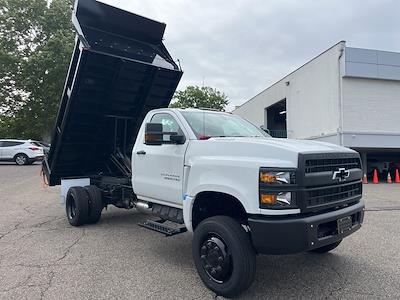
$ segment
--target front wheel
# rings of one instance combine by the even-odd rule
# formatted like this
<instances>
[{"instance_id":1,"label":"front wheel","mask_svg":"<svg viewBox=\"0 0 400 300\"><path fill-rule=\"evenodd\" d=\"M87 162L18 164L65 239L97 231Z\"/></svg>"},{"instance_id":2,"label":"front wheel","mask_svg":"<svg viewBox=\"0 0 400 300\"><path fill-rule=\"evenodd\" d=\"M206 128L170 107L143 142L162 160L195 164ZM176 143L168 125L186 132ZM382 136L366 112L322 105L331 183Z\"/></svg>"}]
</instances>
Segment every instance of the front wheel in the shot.
<instances>
[{"instance_id":1,"label":"front wheel","mask_svg":"<svg viewBox=\"0 0 400 300\"><path fill-rule=\"evenodd\" d=\"M311 252L318 253L326 253L338 247L342 240L339 240L339 241L322 247L311 250Z\"/></svg>"},{"instance_id":2,"label":"front wheel","mask_svg":"<svg viewBox=\"0 0 400 300\"><path fill-rule=\"evenodd\" d=\"M21 154L17 154L14 159L16 164L19 165L24 165L28 164L29 160L28 156L22 153Z\"/></svg>"},{"instance_id":3,"label":"front wheel","mask_svg":"<svg viewBox=\"0 0 400 300\"><path fill-rule=\"evenodd\" d=\"M230 298L235 296L248 289L254 280L256 265L256 257L249 236L238 221L226 216L216 216L204 220L199 224L194 233L192 248L194 261L198 272L202 280L207 287L218 295Z\"/></svg>"}]
</instances>

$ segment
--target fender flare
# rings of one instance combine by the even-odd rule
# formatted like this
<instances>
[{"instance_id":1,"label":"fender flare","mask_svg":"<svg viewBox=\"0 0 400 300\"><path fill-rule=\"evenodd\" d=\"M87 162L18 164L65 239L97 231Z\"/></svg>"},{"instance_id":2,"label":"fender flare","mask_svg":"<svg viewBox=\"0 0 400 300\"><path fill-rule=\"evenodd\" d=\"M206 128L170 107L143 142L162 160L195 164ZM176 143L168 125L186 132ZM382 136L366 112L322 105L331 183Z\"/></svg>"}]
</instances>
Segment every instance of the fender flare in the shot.
<instances>
[{"instance_id":1,"label":"fender flare","mask_svg":"<svg viewBox=\"0 0 400 300\"><path fill-rule=\"evenodd\" d=\"M212 188L208 185L206 189L199 186L195 191L194 196L188 195L184 195L183 200L183 213L184 223L186 227L189 232L193 232L193 207L196 200L197 195L203 192L209 192L222 193L230 196L238 200L238 201L242 206L245 211L247 211L246 207L241 199L244 199L244 196L234 189L230 187L227 188L223 186L217 186L217 185Z\"/></svg>"}]
</instances>

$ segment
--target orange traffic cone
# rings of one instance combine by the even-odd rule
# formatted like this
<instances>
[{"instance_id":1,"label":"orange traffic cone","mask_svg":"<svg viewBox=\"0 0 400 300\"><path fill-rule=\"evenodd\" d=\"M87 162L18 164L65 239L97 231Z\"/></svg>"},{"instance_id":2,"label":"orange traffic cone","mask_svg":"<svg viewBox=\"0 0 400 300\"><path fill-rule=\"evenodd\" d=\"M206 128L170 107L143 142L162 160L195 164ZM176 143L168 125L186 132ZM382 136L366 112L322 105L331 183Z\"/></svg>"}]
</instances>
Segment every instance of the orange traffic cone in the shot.
<instances>
[{"instance_id":1,"label":"orange traffic cone","mask_svg":"<svg viewBox=\"0 0 400 300\"><path fill-rule=\"evenodd\" d=\"M388 172L387 179L387 183L391 184L392 182L391 175L389 171Z\"/></svg>"},{"instance_id":2,"label":"orange traffic cone","mask_svg":"<svg viewBox=\"0 0 400 300\"><path fill-rule=\"evenodd\" d=\"M395 174L395 181L393 182L397 183L400 183L400 180L399 171L400 170L396 169Z\"/></svg>"},{"instance_id":3,"label":"orange traffic cone","mask_svg":"<svg viewBox=\"0 0 400 300\"><path fill-rule=\"evenodd\" d=\"M364 172L364 175L362 181L363 184L368 184L368 181L367 176Z\"/></svg>"},{"instance_id":4,"label":"orange traffic cone","mask_svg":"<svg viewBox=\"0 0 400 300\"><path fill-rule=\"evenodd\" d=\"M374 184L378 184L379 182L378 178L377 169L374 169L373 176L373 182Z\"/></svg>"}]
</instances>

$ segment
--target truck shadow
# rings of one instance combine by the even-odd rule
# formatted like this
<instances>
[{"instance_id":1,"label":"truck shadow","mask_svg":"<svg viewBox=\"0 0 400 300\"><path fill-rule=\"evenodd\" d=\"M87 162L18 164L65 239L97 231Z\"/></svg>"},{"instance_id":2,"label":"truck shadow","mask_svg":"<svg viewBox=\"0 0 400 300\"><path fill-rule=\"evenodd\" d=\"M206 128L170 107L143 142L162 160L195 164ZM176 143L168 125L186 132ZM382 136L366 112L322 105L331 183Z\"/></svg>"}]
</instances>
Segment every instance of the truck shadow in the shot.
<instances>
[{"instance_id":1,"label":"truck shadow","mask_svg":"<svg viewBox=\"0 0 400 300\"><path fill-rule=\"evenodd\" d=\"M279 256L259 256L257 259L257 271L255 280L251 288L242 295L239 299L263 299L267 294L269 299L273 299L277 298L284 299L290 298L303 299L324 299L331 298L335 299L347 297L351 294L358 294L358 297L380 297L380 295L370 291L368 284L359 280L355 281L354 278L360 278L360 273L371 274L379 274L383 271L379 270L365 262L365 264L357 260L352 256L340 253L340 246L338 250L325 254L303 253L295 255ZM368 280L373 280L373 278L368 278Z\"/></svg>"},{"instance_id":2,"label":"truck shadow","mask_svg":"<svg viewBox=\"0 0 400 300\"><path fill-rule=\"evenodd\" d=\"M305 253L281 256L257 256L257 270L254 282L250 289L240 296L239 299L265 299L267 294L269 299L296 298L312 299L331 298L341 298L349 294L357 294L369 297L379 297L378 292L369 292L367 282L354 281L354 278L359 278L360 271L370 277L363 279L368 281L374 279L373 274L380 274L382 270L377 270L361 258L357 258L349 254L344 243L342 252L340 247L330 253L323 254ZM174 266L189 274L196 273L191 251L192 233L186 233L167 238L161 234L138 226L137 223L153 217L132 211L124 211L113 208L103 214L101 221L95 226L131 228L143 237L145 234L147 255L155 257L164 265ZM198 284L203 285L200 279L195 275L198 280ZM213 296L210 291L210 300Z\"/></svg>"},{"instance_id":3,"label":"truck shadow","mask_svg":"<svg viewBox=\"0 0 400 300\"><path fill-rule=\"evenodd\" d=\"M124 226L138 226L137 224L149 218L150 217L140 213L133 210L124 210L120 209L110 206L107 210L105 209L103 210L102 215L100 221L96 226L104 224L108 226L119 226L117 225Z\"/></svg>"},{"instance_id":4,"label":"truck shadow","mask_svg":"<svg viewBox=\"0 0 400 300\"><path fill-rule=\"evenodd\" d=\"M237 299L266 299L267 294L269 299L312 299L343 298L350 294L364 295L364 297L380 297L379 291L370 292L367 282L355 281L354 278L360 278L360 272L367 274L381 274L382 270L377 270L372 266L357 260L353 257L340 253L340 247L337 251L325 254L303 253L294 255L276 256L257 256L257 271L253 285ZM191 234L188 233L166 239L160 247L149 247L149 253L169 265L179 266L182 270L189 269L193 272L197 272L194 265L191 252ZM198 276L198 284L203 284ZM210 291L210 299L215 296ZM154 235L155 240L161 238ZM368 281L373 279L367 277Z\"/></svg>"}]
</instances>

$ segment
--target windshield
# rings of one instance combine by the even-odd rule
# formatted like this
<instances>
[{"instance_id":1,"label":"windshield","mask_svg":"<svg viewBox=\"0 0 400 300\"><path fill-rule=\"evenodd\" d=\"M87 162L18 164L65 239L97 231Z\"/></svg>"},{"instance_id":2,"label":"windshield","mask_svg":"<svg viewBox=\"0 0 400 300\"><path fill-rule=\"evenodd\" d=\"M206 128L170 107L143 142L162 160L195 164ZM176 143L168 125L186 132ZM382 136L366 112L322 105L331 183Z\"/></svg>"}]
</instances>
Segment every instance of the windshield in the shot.
<instances>
[{"instance_id":1,"label":"windshield","mask_svg":"<svg viewBox=\"0 0 400 300\"><path fill-rule=\"evenodd\" d=\"M39 142L33 141L31 141L30 144L31 144L38 147L42 147L43 145L42 146Z\"/></svg>"},{"instance_id":2,"label":"windshield","mask_svg":"<svg viewBox=\"0 0 400 300\"><path fill-rule=\"evenodd\" d=\"M216 113L201 111L192 112L187 111L183 111L182 114L191 127L198 139L206 139L212 137L268 137L270 136L254 125L238 116L220 113Z\"/></svg>"},{"instance_id":3,"label":"windshield","mask_svg":"<svg viewBox=\"0 0 400 300\"><path fill-rule=\"evenodd\" d=\"M50 147L49 145L43 142L37 141L31 141L31 145L32 144L36 146L43 147Z\"/></svg>"}]
</instances>

